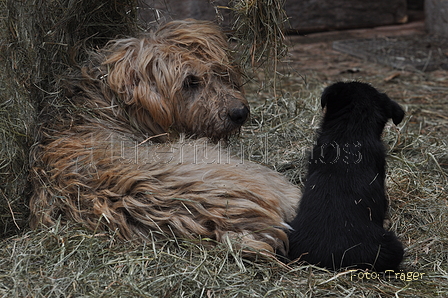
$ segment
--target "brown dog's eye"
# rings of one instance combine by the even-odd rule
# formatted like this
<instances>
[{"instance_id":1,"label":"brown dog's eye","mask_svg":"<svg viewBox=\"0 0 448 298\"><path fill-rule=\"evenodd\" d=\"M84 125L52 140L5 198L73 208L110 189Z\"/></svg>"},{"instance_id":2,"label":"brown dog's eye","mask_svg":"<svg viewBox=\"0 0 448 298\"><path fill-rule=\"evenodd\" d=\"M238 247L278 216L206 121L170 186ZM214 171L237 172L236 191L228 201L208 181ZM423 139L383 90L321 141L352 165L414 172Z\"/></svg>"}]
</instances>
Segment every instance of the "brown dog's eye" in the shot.
<instances>
[{"instance_id":1,"label":"brown dog's eye","mask_svg":"<svg viewBox=\"0 0 448 298\"><path fill-rule=\"evenodd\" d=\"M201 80L199 77L192 75L188 75L184 81L183 85L184 89L194 89L198 88L201 84Z\"/></svg>"}]
</instances>

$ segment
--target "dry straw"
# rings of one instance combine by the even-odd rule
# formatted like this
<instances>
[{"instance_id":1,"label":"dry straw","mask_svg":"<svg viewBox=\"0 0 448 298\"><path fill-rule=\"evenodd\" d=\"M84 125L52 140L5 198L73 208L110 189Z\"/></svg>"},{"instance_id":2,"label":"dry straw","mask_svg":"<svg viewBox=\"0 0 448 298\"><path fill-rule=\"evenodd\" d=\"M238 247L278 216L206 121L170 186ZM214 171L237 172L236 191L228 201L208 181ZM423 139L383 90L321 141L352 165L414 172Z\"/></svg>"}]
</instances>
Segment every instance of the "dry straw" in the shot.
<instances>
[{"instance_id":1,"label":"dry straw","mask_svg":"<svg viewBox=\"0 0 448 298\"><path fill-rule=\"evenodd\" d=\"M120 34L127 35L135 33L137 27L133 7L137 7L135 0L108 1L66 0L58 1L30 0L24 1L2 0L0 4L0 63L2 69L0 79L0 235L9 235L27 226L28 209L26 205L28 195L27 190L28 160L29 148L34 143L38 129L38 124L43 117L41 110L50 103L61 105L56 83L59 77L74 61L83 57L83 48L101 47L110 39Z\"/></svg>"},{"instance_id":2,"label":"dry straw","mask_svg":"<svg viewBox=\"0 0 448 298\"><path fill-rule=\"evenodd\" d=\"M71 297L75 296L100 297L132 296L137 297L442 297L448 296L447 253L447 195L442 190L446 185L446 166L443 162L447 157L445 140L438 135L420 133L417 126L412 120L412 111L408 111L407 120L396 129L392 124L385 129L384 140L388 147L388 160L389 168L387 182L391 199L392 227L407 246L403 272L373 275L369 273L348 271L331 272L312 266L304 266L299 263L285 265L275 260L255 256L253 260L244 259L231 241L214 247L201 244L201 238L194 242L173 238L168 242L126 243L116 239L113 233L92 233L70 225L60 225L38 232L31 232L4 240L0 254L0 295L6 297ZM262 162L285 173L292 181L300 186L306 163L306 150L312 146L320 115L319 97L322 90L322 83L312 78L303 81L299 76L284 77L279 88L283 95L276 99L267 94L248 91L254 117L243 129L241 141L234 140L232 146L238 154L241 147L246 158ZM256 90L257 86L252 84L247 88Z\"/></svg>"},{"instance_id":3,"label":"dry straw","mask_svg":"<svg viewBox=\"0 0 448 298\"><path fill-rule=\"evenodd\" d=\"M111 35L132 33L135 28L131 14L117 13L118 4L132 5L132 1L88 1L0 1L1 41L0 61L4 70L0 75L0 202L2 242L0 252L0 297L448 297L448 194L448 157L445 118L428 113L425 121L431 121L430 130L415 115L422 107L407 105L407 119L397 128L388 125L383 138L389 149L387 183L391 200L392 227L407 246L403 272L387 276L346 271L332 272L296 263L287 266L275 260L254 256L253 260L243 259L231 242L213 247L176 238L164 243L148 242L143 244L125 243L116 239L114 233L92 233L68 224L60 224L43 231L28 231L26 227L26 193L25 188L28 146L33 143L34 119L41 104L50 101L57 103L57 92L52 87L58 76L70 63L69 49L76 45L101 46ZM280 79L276 98L253 82L247 84L246 89L252 108L252 120L243 128L241 138L230 143L235 153L267 165L283 173L300 187L305 174L307 150L312 146L320 115L319 97L324 85L317 77L304 78L296 74ZM251 5L272 5L270 1L236 1L234 6L244 12L250 11ZM403 84L417 89L419 82L403 80ZM249 30L256 29L253 15L247 23ZM424 74L416 74L422 84L429 86ZM249 55L250 51L242 55L251 61L259 61ZM446 100L447 91L441 95Z\"/></svg>"},{"instance_id":4,"label":"dry straw","mask_svg":"<svg viewBox=\"0 0 448 298\"><path fill-rule=\"evenodd\" d=\"M241 61L241 64L255 66L269 62L275 63L279 58L284 56L287 52L287 48L284 42L284 36L283 34L287 17L283 8L285 0L238 0L236 1L230 1L232 8L234 18L233 23L233 29L234 33L232 37L236 42Z\"/></svg>"}]
</instances>

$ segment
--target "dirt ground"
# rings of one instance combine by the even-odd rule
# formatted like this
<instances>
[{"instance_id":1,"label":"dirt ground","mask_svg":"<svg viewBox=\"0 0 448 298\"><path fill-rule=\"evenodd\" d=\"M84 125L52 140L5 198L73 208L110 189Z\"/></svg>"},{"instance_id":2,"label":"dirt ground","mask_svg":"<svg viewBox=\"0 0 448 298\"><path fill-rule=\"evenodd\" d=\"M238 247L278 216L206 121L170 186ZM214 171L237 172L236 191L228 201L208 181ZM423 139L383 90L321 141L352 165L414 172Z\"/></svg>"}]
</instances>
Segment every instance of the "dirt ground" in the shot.
<instances>
[{"instance_id":1,"label":"dirt ground","mask_svg":"<svg viewBox=\"0 0 448 298\"><path fill-rule=\"evenodd\" d=\"M430 72L399 70L389 66L366 61L332 49L332 43L337 40L360 38L386 37L407 35L413 36L417 39L426 34L424 20L418 19L402 25L343 31L339 31L311 34L304 36L287 36L291 45L288 58L284 61L283 65L291 74L300 75L303 79L312 78L322 82L323 87L337 81L344 80L359 80L370 83L383 92L387 93L390 97L403 105L411 117L410 124L418 125L422 131L432 132L444 138L448 135L448 71L440 69ZM448 48L444 53L448 54Z\"/></svg>"}]
</instances>

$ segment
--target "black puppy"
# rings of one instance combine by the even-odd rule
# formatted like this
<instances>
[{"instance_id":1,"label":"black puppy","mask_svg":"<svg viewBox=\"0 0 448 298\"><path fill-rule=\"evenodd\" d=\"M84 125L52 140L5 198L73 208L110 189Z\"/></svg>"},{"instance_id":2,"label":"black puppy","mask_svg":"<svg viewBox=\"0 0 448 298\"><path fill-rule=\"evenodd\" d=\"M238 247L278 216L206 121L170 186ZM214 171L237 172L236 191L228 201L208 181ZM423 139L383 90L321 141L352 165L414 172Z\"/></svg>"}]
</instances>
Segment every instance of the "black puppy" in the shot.
<instances>
[{"instance_id":1,"label":"black puppy","mask_svg":"<svg viewBox=\"0 0 448 298\"><path fill-rule=\"evenodd\" d=\"M393 233L384 229L383 224L388 206L388 201L385 194L385 149L380 137L387 121L391 118L396 125L401 122L404 116L404 110L386 95L367 84L359 82L339 83L326 87L321 98L322 108L326 107L326 112L323 119L317 141L310 158L308 174L304 193L298 209L298 214L291 224L293 230L290 235L290 251L288 257L292 260L299 258L308 263L335 270L344 267L382 271L397 268L403 258L403 246Z\"/></svg>"}]
</instances>

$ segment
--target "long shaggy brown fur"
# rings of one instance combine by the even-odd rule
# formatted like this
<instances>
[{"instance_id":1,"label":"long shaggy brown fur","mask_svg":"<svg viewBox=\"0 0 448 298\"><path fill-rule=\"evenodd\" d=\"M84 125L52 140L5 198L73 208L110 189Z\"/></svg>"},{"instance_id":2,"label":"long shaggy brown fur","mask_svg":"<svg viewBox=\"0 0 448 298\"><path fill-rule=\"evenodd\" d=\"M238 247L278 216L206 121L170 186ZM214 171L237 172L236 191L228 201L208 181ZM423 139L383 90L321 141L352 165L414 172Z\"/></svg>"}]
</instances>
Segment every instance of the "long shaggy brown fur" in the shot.
<instances>
[{"instance_id":1,"label":"long shaggy brown fur","mask_svg":"<svg viewBox=\"0 0 448 298\"><path fill-rule=\"evenodd\" d=\"M60 217L80 223L91 229L113 230L126 239L145 239L156 234L171 235L191 239L202 237L223 241L229 236L255 249L284 252L287 248L286 223L293 218L301 192L277 173L259 165L230 157L228 150L215 142L237 132L249 115L249 109L242 90L239 71L230 61L225 36L212 24L191 20L169 22L155 32L136 38L121 39L110 42L107 47L91 55L88 63L69 75L64 86L66 103L50 112L51 118L42 128L42 136L33 156L34 164L32 171L34 191L30 204L32 227L52 224Z\"/></svg>"}]
</instances>

